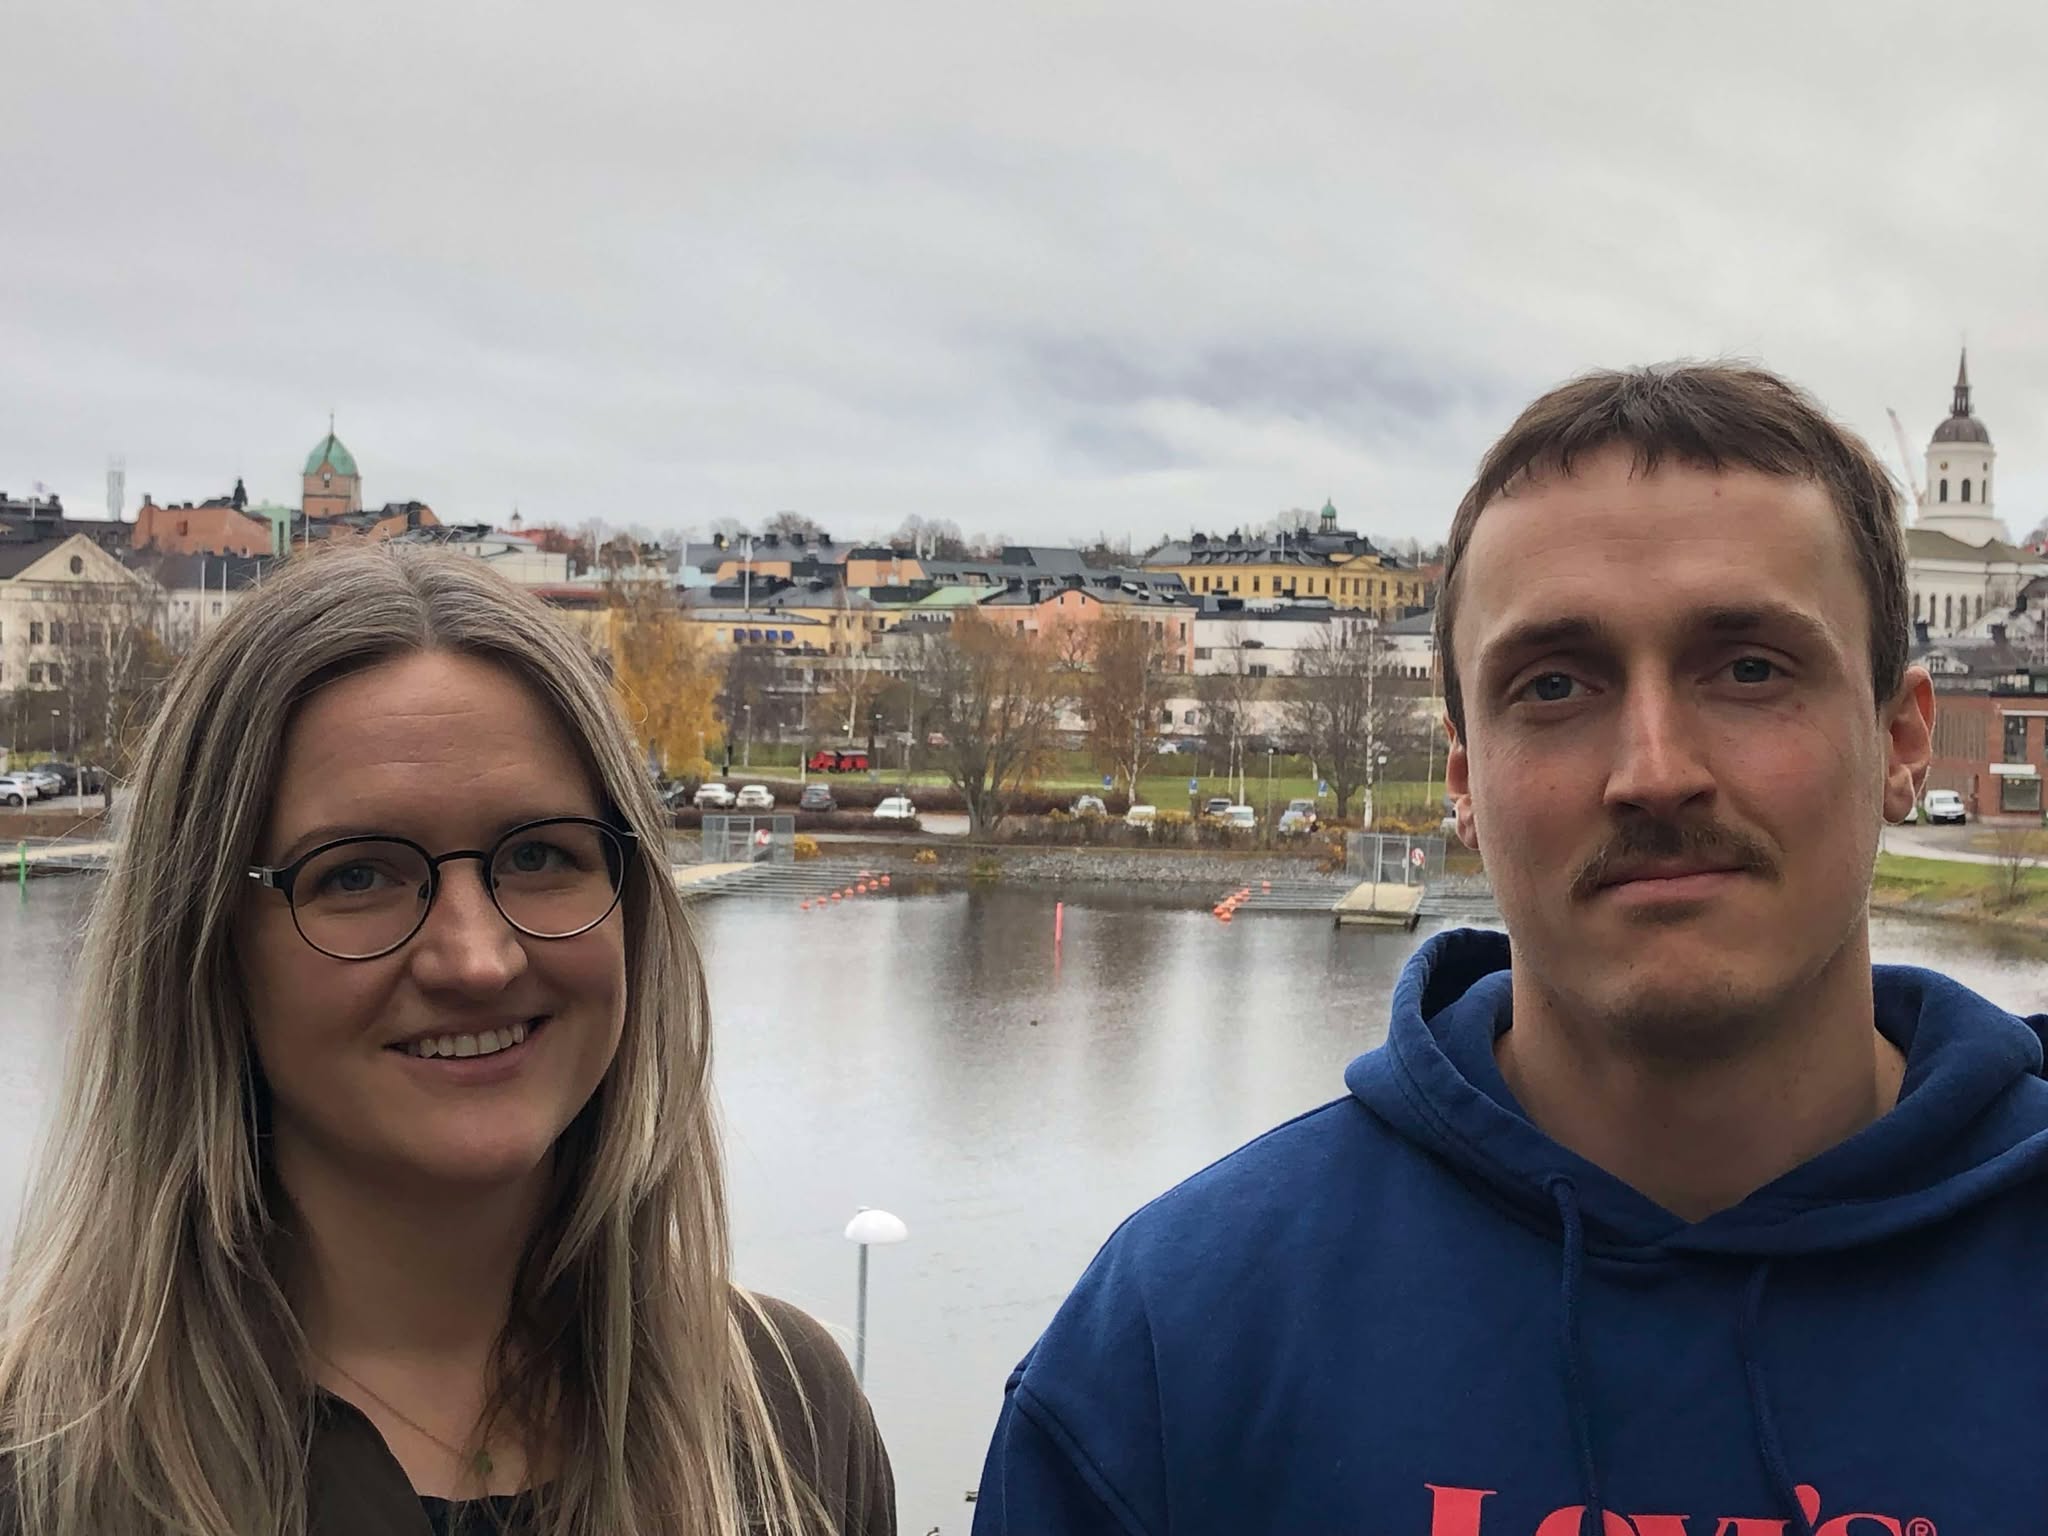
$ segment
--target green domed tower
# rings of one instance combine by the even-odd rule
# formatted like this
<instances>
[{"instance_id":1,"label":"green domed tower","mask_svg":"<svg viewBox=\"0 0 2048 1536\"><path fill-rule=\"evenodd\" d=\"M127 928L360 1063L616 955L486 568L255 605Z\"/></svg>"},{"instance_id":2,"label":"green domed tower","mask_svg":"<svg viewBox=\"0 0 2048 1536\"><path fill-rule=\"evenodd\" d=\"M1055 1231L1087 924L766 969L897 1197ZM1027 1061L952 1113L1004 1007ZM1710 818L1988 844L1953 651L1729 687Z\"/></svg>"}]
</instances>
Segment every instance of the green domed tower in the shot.
<instances>
[{"instance_id":1,"label":"green domed tower","mask_svg":"<svg viewBox=\"0 0 2048 1536\"><path fill-rule=\"evenodd\" d=\"M360 473L353 456L334 433L331 417L329 432L308 454L304 465L302 511L308 519L331 518L362 510Z\"/></svg>"}]
</instances>

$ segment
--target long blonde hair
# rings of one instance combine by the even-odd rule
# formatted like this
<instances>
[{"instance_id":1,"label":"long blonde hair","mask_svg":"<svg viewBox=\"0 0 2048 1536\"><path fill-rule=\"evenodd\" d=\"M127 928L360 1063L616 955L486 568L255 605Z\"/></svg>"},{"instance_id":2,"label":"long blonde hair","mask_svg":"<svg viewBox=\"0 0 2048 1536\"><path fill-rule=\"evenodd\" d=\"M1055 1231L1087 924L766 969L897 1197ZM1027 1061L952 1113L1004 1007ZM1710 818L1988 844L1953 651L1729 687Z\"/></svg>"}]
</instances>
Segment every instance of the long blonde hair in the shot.
<instances>
[{"instance_id":1,"label":"long blonde hair","mask_svg":"<svg viewBox=\"0 0 2048 1536\"><path fill-rule=\"evenodd\" d=\"M279 1278L290 1223L259 1132L265 1096L229 938L296 703L324 680L396 655L445 648L507 666L561 716L610 802L640 839L623 895L628 995L622 1041L600 1088L561 1141L554 1203L528 1247L500 1352L492 1415L559 1433L544 1520L553 1536L651 1536L750 1529L791 1536L817 1529L823 1507L784 1454L741 1325L766 1318L729 1280L727 1215L710 1083L710 1025L700 956L668 870L661 809L589 650L535 599L470 558L384 544L296 557L203 639L172 681L142 755L124 839L93 913L82 957L73 1055L46 1164L35 1183L0 1307L0 1473L10 1469L23 1528L40 1536L243 1536L306 1531L306 1459L316 1400L305 1344Z\"/></svg>"}]
</instances>

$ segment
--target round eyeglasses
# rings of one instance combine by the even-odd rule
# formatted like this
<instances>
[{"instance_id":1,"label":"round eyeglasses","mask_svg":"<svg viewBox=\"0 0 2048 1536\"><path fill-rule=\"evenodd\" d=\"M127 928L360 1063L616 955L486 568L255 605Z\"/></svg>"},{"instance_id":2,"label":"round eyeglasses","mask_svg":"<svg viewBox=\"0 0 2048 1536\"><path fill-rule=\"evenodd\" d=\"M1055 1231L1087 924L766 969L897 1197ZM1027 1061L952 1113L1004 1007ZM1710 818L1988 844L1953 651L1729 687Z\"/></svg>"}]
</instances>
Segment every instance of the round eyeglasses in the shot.
<instances>
[{"instance_id":1,"label":"round eyeglasses","mask_svg":"<svg viewBox=\"0 0 2048 1536\"><path fill-rule=\"evenodd\" d=\"M342 960L371 960L390 954L408 942L424 924L439 888L441 865L469 858L483 864L485 888L500 914L518 932L540 939L571 938L600 924L619 903L632 833L588 817L555 817L524 823L505 832L489 849L459 849L436 855L409 839L384 835L353 836L322 844L285 866L249 866L248 877L285 895L301 938L321 953Z\"/></svg>"}]
</instances>

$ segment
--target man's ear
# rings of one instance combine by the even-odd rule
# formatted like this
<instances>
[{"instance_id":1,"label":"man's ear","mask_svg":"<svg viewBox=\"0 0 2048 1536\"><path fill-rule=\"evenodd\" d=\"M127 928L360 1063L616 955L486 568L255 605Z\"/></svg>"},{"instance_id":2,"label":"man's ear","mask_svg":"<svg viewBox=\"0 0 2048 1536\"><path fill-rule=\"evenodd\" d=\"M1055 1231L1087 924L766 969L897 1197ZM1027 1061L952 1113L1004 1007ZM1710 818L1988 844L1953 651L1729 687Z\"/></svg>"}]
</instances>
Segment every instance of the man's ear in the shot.
<instances>
[{"instance_id":1,"label":"man's ear","mask_svg":"<svg viewBox=\"0 0 2048 1536\"><path fill-rule=\"evenodd\" d=\"M1443 724L1449 744L1446 766L1446 789L1453 801L1459 839L1468 848L1478 852L1479 845L1471 795L1468 750L1456 725L1446 713Z\"/></svg>"},{"instance_id":2,"label":"man's ear","mask_svg":"<svg viewBox=\"0 0 2048 1536\"><path fill-rule=\"evenodd\" d=\"M1907 667L1898 692L1888 707L1880 723L1884 729L1887 753L1882 798L1882 813L1887 823L1900 824L1917 802L1932 759L1932 733L1936 704L1930 674L1921 666Z\"/></svg>"}]
</instances>

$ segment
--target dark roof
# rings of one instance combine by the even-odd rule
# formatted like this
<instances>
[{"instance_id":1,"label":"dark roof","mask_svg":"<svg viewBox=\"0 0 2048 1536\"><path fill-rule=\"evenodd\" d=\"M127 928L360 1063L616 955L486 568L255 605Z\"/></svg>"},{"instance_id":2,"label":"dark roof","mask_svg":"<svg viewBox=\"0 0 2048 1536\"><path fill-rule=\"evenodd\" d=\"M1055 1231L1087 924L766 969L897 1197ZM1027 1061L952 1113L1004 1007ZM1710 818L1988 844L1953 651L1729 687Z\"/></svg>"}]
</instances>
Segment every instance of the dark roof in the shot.
<instances>
[{"instance_id":1,"label":"dark roof","mask_svg":"<svg viewBox=\"0 0 2048 1536\"><path fill-rule=\"evenodd\" d=\"M63 540L48 538L31 541L16 542L12 541L0 542L0 580L11 579L58 546Z\"/></svg>"},{"instance_id":2,"label":"dark roof","mask_svg":"<svg viewBox=\"0 0 2048 1536\"><path fill-rule=\"evenodd\" d=\"M1983 422L1973 416L1952 415L1936 428L1932 440L1936 443L1969 443L1990 444L1989 431Z\"/></svg>"},{"instance_id":3,"label":"dark roof","mask_svg":"<svg viewBox=\"0 0 2048 1536\"><path fill-rule=\"evenodd\" d=\"M128 562L132 568L147 574L163 588L174 590L219 589L224 582L229 589L243 590L257 585L263 574L276 562L270 557L251 557L238 555L152 554L145 552Z\"/></svg>"},{"instance_id":4,"label":"dark roof","mask_svg":"<svg viewBox=\"0 0 2048 1536\"><path fill-rule=\"evenodd\" d=\"M1392 635L1428 635L1434 633L1435 619L1435 610L1426 610L1420 613L1381 626L1381 633Z\"/></svg>"}]
</instances>

